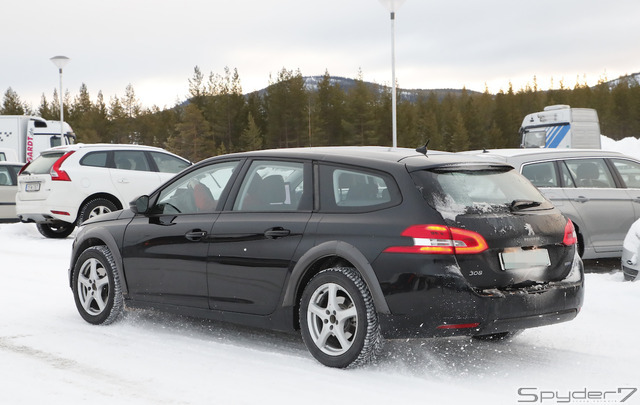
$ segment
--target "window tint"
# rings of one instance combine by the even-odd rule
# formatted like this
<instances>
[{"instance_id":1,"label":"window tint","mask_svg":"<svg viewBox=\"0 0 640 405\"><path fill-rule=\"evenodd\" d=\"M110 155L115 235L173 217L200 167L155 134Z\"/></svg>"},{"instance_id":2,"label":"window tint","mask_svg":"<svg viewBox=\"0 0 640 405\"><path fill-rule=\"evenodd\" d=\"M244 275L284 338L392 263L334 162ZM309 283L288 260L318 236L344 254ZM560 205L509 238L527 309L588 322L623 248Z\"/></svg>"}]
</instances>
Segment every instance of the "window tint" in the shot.
<instances>
[{"instance_id":1,"label":"window tint","mask_svg":"<svg viewBox=\"0 0 640 405\"><path fill-rule=\"evenodd\" d=\"M84 166L101 167L107 167L107 154L106 150L101 152L91 152L86 155L81 159L80 164Z\"/></svg>"},{"instance_id":2,"label":"window tint","mask_svg":"<svg viewBox=\"0 0 640 405\"><path fill-rule=\"evenodd\" d=\"M516 205L521 209L525 208L534 209L544 209L552 207L537 189L526 179L514 170L506 168L447 168L443 170L422 170L413 174L416 184L429 204L440 212L457 213L484 213L499 210L511 209Z\"/></svg>"},{"instance_id":3,"label":"window tint","mask_svg":"<svg viewBox=\"0 0 640 405\"><path fill-rule=\"evenodd\" d=\"M4 161L8 160L6 158L6 156L4 152L0 152L0 161Z\"/></svg>"},{"instance_id":4,"label":"window tint","mask_svg":"<svg viewBox=\"0 0 640 405\"><path fill-rule=\"evenodd\" d=\"M114 151L114 159L115 165L117 169L127 170L144 171L150 171L148 163L146 159L144 151Z\"/></svg>"},{"instance_id":5,"label":"window tint","mask_svg":"<svg viewBox=\"0 0 640 405\"><path fill-rule=\"evenodd\" d=\"M576 186L572 175L565 162L560 160L559 164L561 173L562 180L562 184L566 187L575 188Z\"/></svg>"},{"instance_id":6,"label":"window tint","mask_svg":"<svg viewBox=\"0 0 640 405\"><path fill-rule=\"evenodd\" d=\"M159 152L150 152L150 153L160 172L171 173L177 173L189 166L189 163L183 160L171 155Z\"/></svg>"},{"instance_id":7,"label":"window tint","mask_svg":"<svg viewBox=\"0 0 640 405\"><path fill-rule=\"evenodd\" d=\"M157 205L152 213L161 214L189 214L203 212L212 212L218 210L217 206L223 191L229 182L238 164L237 160L232 162L225 162L209 165L201 168L176 181L160 192Z\"/></svg>"},{"instance_id":8,"label":"window tint","mask_svg":"<svg viewBox=\"0 0 640 405\"><path fill-rule=\"evenodd\" d=\"M32 174L49 174L53 165L59 158L63 156L64 152L56 152L54 153L50 153L44 154L39 156L35 159L26 167L25 172Z\"/></svg>"},{"instance_id":9,"label":"window tint","mask_svg":"<svg viewBox=\"0 0 640 405\"><path fill-rule=\"evenodd\" d=\"M269 161L253 161L242 183L233 207L233 211L291 211L309 209L307 202L302 204L304 191L304 164L295 162Z\"/></svg>"},{"instance_id":10,"label":"window tint","mask_svg":"<svg viewBox=\"0 0 640 405\"><path fill-rule=\"evenodd\" d=\"M640 188L640 164L634 161L622 159L612 159L613 163L620 175L626 187L631 188Z\"/></svg>"},{"instance_id":11,"label":"window tint","mask_svg":"<svg viewBox=\"0 0 640 405\"><path fill-rule=\"evenodd\" d=\"M604 160L605 159L574 159L565 161L570 172L575 181L576 186L580 188L615 188L615 184L612 176Z\"/></svg>"},{"instance_id":12,"label":"window tint","mask_svg":"<svg viewBox=\"0 0 640 405\"><path fill-rule=\"evenodd\" d=\"M15 185L15 184L12 179L13 177L9 171L9 166L0 166L0 187L5 186L10 186Z\"/></svg>"},{"instance_id":13,"label":"window tint","mask_svg":"<svg viewBox=\"0 0 640 405\"><path fill-rule=\"evenodd\" d=\"M369 211L392 205L400 201L400 194L395 183L389 175L383 173L350 167L339 167L322 164L320 168L320 195L321 211L337 212Z\"/></svg>"},{"instance_id":14,"label":"window tint","mask_svg":"<svg viewBox=\"0 0 640 405\"><path fill-rule=\"evenodd\" d=\"M530 164L523 166L522 173L525 177L531 181L531 183L537 187L557 187L559 186L554 164L553 162L544 162L540 163Z\"/></svg>"}]
</instances>

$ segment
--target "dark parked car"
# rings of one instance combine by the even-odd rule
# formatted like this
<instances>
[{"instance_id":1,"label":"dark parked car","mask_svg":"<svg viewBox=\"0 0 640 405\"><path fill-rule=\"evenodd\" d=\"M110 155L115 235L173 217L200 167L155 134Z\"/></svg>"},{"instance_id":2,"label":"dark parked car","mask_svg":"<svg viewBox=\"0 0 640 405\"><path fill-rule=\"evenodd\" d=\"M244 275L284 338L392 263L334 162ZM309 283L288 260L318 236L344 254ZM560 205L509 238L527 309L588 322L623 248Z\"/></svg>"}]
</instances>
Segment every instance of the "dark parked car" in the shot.
<instances>
[{"instance_id":1,"label":"dark parked car","mask_svg":"<svg viewBox=\"0 0 640 405\"><path fill-rule=\"evenodd\" d=\"M318 361L332 367L354 366L372 360L381 349L383 338L399 338L468 335L480 338L500 338L526 328L573 320L583 302L583 265L576 251L576 236L572 225L534 186L510 166L463 155L425 155L411 150L380 148L308 148L250 152L214 157L190 167L149 195L138 198L128 210L101 215L84 223L74 240L69 279L80 315L91 324L106 324L118 319L125 306L148 308L284 331L300 331L309 350Z\"/></svg>"}]
</instances>

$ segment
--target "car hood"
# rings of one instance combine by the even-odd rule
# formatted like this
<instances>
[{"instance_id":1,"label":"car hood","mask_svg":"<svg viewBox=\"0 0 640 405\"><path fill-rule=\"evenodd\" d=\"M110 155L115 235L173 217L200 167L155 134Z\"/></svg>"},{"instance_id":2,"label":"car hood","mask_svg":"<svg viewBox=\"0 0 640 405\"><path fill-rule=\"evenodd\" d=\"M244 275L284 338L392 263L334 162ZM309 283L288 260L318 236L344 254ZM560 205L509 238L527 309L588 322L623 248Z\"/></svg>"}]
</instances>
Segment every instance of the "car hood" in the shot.
<instances>
[{"instance_id":1,"label":"car hood","mask_svg":"<svg viewBox=\"0 0 640 405\"><path fill-rule=\"evenodd\" d=\"M96 216L82 223L82 225L96 224L101 222L112 221L123 218L133 217L133 214L130 209L115 211L108 213Z\"/></svg>"}]
</instances>

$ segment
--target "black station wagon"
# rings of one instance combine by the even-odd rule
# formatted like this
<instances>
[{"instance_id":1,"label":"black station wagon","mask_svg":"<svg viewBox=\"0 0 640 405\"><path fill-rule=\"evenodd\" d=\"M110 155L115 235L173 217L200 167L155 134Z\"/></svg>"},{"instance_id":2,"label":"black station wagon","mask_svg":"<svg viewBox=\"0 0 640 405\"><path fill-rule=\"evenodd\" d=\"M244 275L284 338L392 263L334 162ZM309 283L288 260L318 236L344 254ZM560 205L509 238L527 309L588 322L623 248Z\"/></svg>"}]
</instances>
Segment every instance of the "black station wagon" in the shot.
<instances>
[{"instance_id":1,"label":"black station wagon","mask_svg":"<svg viewBox=\"0 0 640 405\"><path fill-rule=\"evenodd\" d=\"M285 331L299 331L311 354L324 365L335 367L355 366L372 360L381 351L383 339L464 335L487 339L503 338L522 329L571 320L576 316L583 302L583 265L576 251L574 226L527 180L511 166L469 156L427 153L404 149L349 147L288 149L239 153L207 159L185 170L151 194L133 201L130 209L99 216L83 224L74 241L69 278L79 313L91 324L107 324L121 317L125 306L152 309Z\"/></svg>"}]
</instances>

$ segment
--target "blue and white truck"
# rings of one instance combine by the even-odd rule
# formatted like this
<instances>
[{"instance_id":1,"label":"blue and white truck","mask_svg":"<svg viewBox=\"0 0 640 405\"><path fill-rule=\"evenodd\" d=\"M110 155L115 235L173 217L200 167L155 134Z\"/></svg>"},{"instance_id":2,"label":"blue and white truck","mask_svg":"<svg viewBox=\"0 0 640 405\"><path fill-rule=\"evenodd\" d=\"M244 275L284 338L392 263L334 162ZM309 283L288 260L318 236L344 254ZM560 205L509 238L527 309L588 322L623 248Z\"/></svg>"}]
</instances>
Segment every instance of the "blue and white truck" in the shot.
<instances>
[{"instance_id":1,"label":"blue and white truck","mask_svg":"<svg viewBox=\"0 0 640 405\"><path fill-rule=\"evenodd\" d=\"M0 115L0 149L14 150L18 160L23 163L28 163L37 157L41 151L56 146L73 144L75 141L75 135L68 123L63 122L63 127L61 132L60 121L46 120L40 117L21 115Z\"/></svg>"},{"instance_id":2,"label":"blue and white truck","mask_svg":"<svg viewBox=\"0 0 640 405\"><path fill-rule=\"evenodd\" d=\"M588 108L572 108L567 105L554 105L545 107L544 111L530 114L524 118L520 130L523 148L566 148L601 149L601 136L598 116L596 110Z\"/></svg>"}]
</instances>

